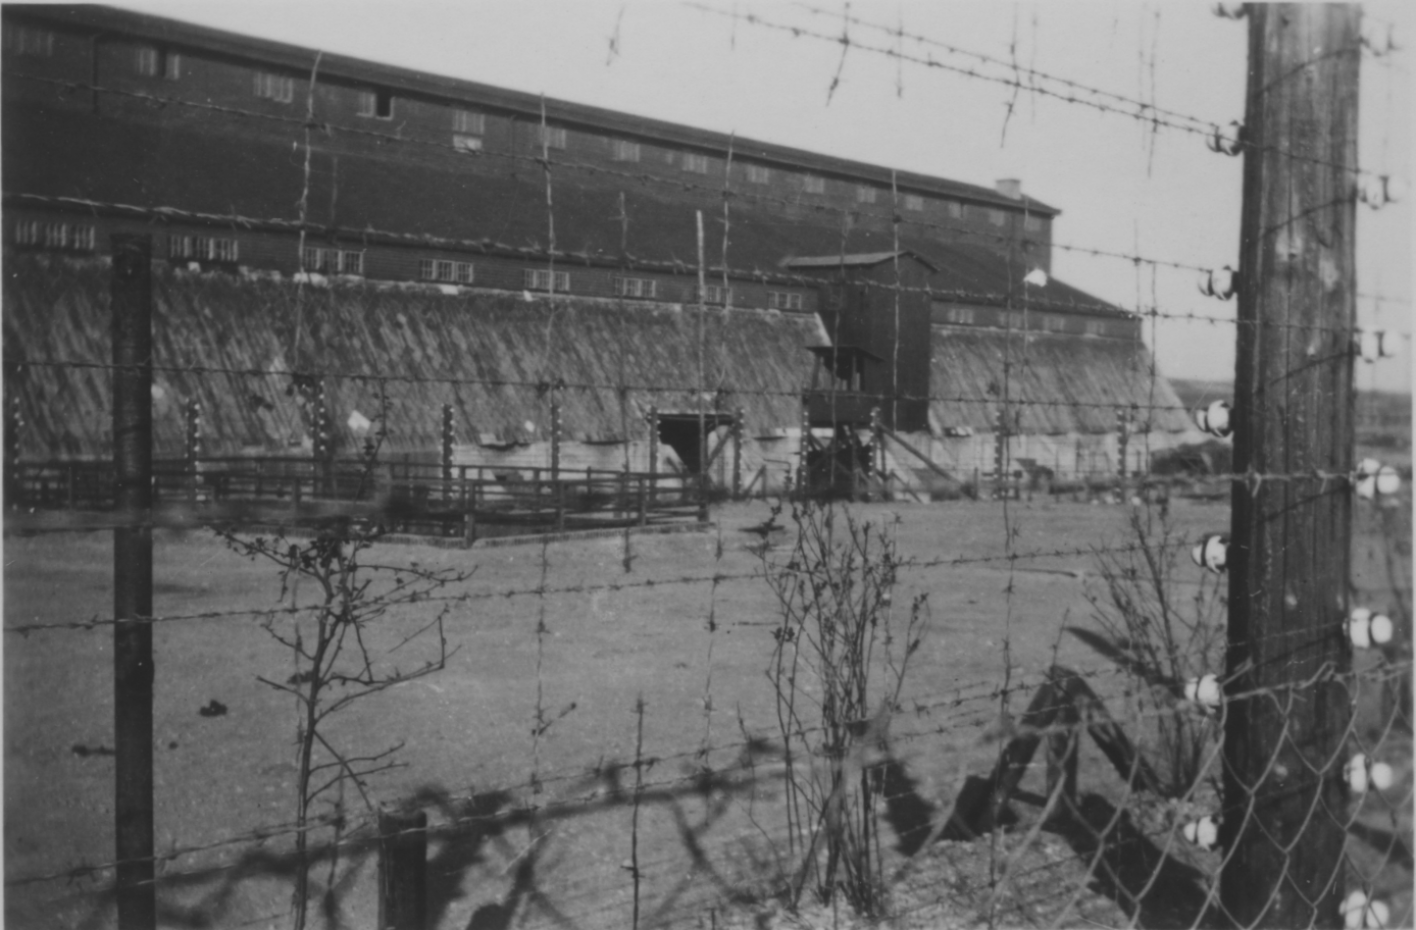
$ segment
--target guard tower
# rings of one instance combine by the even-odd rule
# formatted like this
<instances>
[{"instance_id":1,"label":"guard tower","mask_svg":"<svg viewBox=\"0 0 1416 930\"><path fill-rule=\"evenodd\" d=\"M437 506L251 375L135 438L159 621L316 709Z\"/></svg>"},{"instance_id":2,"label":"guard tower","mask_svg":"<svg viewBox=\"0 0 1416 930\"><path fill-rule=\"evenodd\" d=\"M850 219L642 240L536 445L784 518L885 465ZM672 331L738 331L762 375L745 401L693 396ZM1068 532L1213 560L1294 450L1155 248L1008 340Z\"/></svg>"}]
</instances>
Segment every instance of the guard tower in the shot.
<instances>
[{"instance_id":1,"label":"guard tower","mask_svg":"<svg viewBox=\"0 0 1416 930\"><path fill-rule=\"evenodd\" d=\"M857 496L876 474L881 428L899 432L927 430L930 363L930 310L927 287L935 266L910 250L789 259L782 264L791 271L822 278L819 314L831 345L808 348L816 357L811 384L803 395L803 487L809 492ZM817 434L831 429L829 441Z\"/></svg>"}]
</instances>

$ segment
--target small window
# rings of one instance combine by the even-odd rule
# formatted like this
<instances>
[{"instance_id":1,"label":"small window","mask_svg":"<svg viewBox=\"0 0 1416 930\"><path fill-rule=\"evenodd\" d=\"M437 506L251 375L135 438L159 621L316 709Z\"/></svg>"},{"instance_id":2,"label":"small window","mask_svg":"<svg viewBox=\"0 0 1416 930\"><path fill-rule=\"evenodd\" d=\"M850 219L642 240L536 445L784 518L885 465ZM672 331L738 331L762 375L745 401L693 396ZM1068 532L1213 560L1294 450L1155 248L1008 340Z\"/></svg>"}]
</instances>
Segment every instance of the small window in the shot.
<instances>
[{"instance_id":1,"label":"small window","mask_svg":"<svg viewBox=\"0 0 1416 930\"><path fill-rule=\"evenodd\" d=\"M1088 335L1103 336L1107 334L1107 326L1105 321L1094 319L1085 320L1085 331Z\"/></svg>"},{"instance_id":2,"label":"small window","mask_svg":"<svg viewBox=\"0 0 1416 930\"><path fill-rule=\"evenodd\" d=\"M816 194L824 194L826 187L825 178L813 175L805 175L803 178L803 188L805 192Z\"/></svg>"},{"instance_id":3,"label":"small window","mask_svg":"<svg viewBox=\"0 0 1416 930\"><path fill-rule=\"evenodd\" d=\"M907 210L919 212L924 210L924 199L921 195L913 194L906 194L904 197L904 205Z\"/></svg>"},{"instance_id":4,"label":"small window","mask_svg":"<svg viewBox=\"0 0 1416 930\"><path fill-rule=\"evenodd\" d=\"M289 103L293 101L294 91L294 78L263 72L255 72L254 77L254 90L255 96L283 103Z\"/></svg>"},{"instance_id":5,"label":"small window","mask_svg":"<svg viewBox=\"0 0 1416 930\"><path fill-rule=\"evenodd\" d=\"M732 300L732 289L717 285L706 285L700 293L695 287L695 293L700 294L702 302L709 304L730 304Z\"/></svg>"},{"instance_id":6,"label":"small window","mask_svg":"<svg viewBox=\"0 0 1416 930\"><path fill-rule=\"evenodd\" d=\"M169 245L168 254L170 259L203 260L216 262L233 263L239 260L239 246L237 240L231 238L179 235L169 236Z\"/></svg>"},{"instance_id":7,"label":"small window","mask_svg":"<svg viewBox=\"0 0 1416 930\"><path fill-rule=\"evenodd\" d=\"M746 178L750 183L765 184L769 183L771 173L770 169L764 166L749 164L746 167Z\"/></svg>"},{"instance_id":8,"label":"small window","mask_svg":"<svg viewBox=\"0 0 1416 930\"><path fill-rule=\"evenodd\" d=\"M768 291L768 305L771 309L794 310L801 310L803 306L803 294L795 292Z\"/></svg>"},{"instance_id":9,"label":"small window","mask_svg":"<svg viewBox=\"0 0 1416 930\"><path fill-rule=\"evenodd\" d=\"M454 149L464 152L480 152L483 148L483 141L480 136L472 135L459 134L453 134L453 145Z\"/></svg>"},{"instance_id":10,"label":"small window","mask_svg":"<svg viewBox=\"0 0 1416 930\"><path fill-rule=\"evenodd\" d=\"M43 57L51 57L53 52L54 33L49 30L6 23L4 27L4 51L17 55Z\"/></svg>"},{"instance_id":11,"label":"small window","mask_svg":"<svg viewBox=\"0 0 1416 930\"><path fill-rule=\"evenodd\" d=\"M485 115L481 113L463 110L453 110L453 131L459 134L480 136L485 134Z\"/></svg>"},{"instance_id":12,"label":"small window","mask_svg":"<svg viewBox=\"0 0 1416 930\"><path fill-rule=\"evenodd\" d=\"M640 162L641 152L639 143L616 139L611 141L611 156L614 161L631 162Z\"/></svg>"},{"instance_id":13,"label":"small window","mask_svg":"<svg viewBox=\"0 0 1416 930\"><path fill-rule=\"evenodd\" d=\"M140 75L168 80L177 80L180 76L180 56L154 47L147 46L136 49L135 68Z\"/></svg>"},{"instance_id":14,"label":"small window","mask_svg":"<svg viewBox=\"0 0 1416 930\"><path fill-rule=\"evenodd\" d=\"M567 146L567 133L566 128L537 125L536 144L551 148L564 150Z\"/></svg>"},{"instance_id":15,"label":"small window","mask_svg":"<svg viewBox=\"0 0 1416 930\"><path fill-rule=\"evenodd\" d=\"M1065 332L1067 328L1066 322L1066 318L1057 314L1042 314L1043 328L1049 332Z\"/></svg>"},{"instance_id":16,"label":"small window","mask_svg":"<svg viewBox=\"0 0 1416 930\"><path fill-rule=\"evenodd\" d=\"M876 189L871 186L861 185L856 187L856 200L860 203L867 203L872 204L876 202L877 194Z\"/></svg>"},{"instance_id":17,"label":"small window","mask_svg":"<svg viewBox=\"0 0 1416 930\"><path fill-rule=\"evenodd\" d=\"M523 284L526 289L559 292L569 292L569 273L558 271L553 273L546 269L525 269L523 273Z\"/></svg>"},{"instance_id":18,"label":"small window","mask_svg":"<svg viewBox=\"0 0 1416 930\"><path fill-rule=\"evenodd\" d=\"M211 261L233 263L239 260L239 252L237 240L229 238L212 238L207 240L207 256Z\"/></svg>"},{"instance_id":19,"label":"small window","mask_svg":"<svg viewBox=\"0 0 1416 930\"><path fill-rule=\"evenodd\" d=\"M642 298L656 298L657 282L652 279L647 279L615 276L614 281L615 295L620 296Z\"/></svg>"},{"instance_id":20,"label":"small window","mask_svg":"<svg viewBox=\"0 0 1416 930\"><path fill-rule=\"evenodd\" d=\"M38 247L74 251L94 251L96 242L96 229L93 225L56 222L22 221L14 226L14 243L18 246Z\"/></svg>"},{"instance_id":21,"label":"small window","mask_svg":"<svg viewBox=\"0 0 1416 930\"><path fill-rule=\"evenodd\" d=\"M363 275L363 253L359 251L312 247L306 247L304 251L304 267L306 271L327 274Z\"/></svg>"},{"instance_id":22,"label":"small window","mask_svg":"<svg viewBox=\"0 0 1416 930\"><path fill-rule=\"evenodd\" d=\"M1036 216L1029 215L1025 217L1024 226L1027 231L1034 232L1040 232L1043 228L1043 222L1041 218Z\"/></svg>"},{"instance_id":23,"label":"small window","mask_svg":"<svg viewBox=\"0 0 1416 930\"><path fill-rule=\"evenodd\" d=\"M950 324L961 325L971 325L975 323L975 315L974 308L970 307L961 307L955 306L946 308L945 314L946 322Z\"/></svg>"},{"instance_id":24,"label":"small window","mask_svg":"<svg viewBox=\"0 0 1416 930\"><path fill-rule=\"evenodd\" d=\"M992 209L988 209L988 218L991 225L998 226L1003 226L1005 223L1005 215L1002 210Z\"/></svg>"},{"instance_id":25,"label":"small window","mask_svg":"<svg viewBox=\"0 0 1416 930\"><path fill-rule=\"evenodd\" d=\"M471 284L474 280L474 267L472 263L449 260L427 259L420 259L420 278L424 280L458 284Z\"/></svg>"},{"instance_id":26,"label":"small window","mask_svg":"<svg viewBox=\"0 0 1416 930\"><path fill-rule=\"evenodd\" d=\"M16 223L14 230L14 243L18 246L36 246L42 243L42 224L36 221L23 221Z\"/></svg>"},{"instance_id":27,"label":"small window","mask_svg":"<svg viewBox=\"0 0 1416 930\"><path fill-rule=\"evenodd\" d=\"M356 108L358 116L386 119L391 119L393 112L393 102L391 93L385 90L376 90L374 91L358 91L356 99Z\"/></svg>"},{"instance_id":28,"label":"small window","mask_svg":"<svg viewBox=\"0 0 1416 930\"><path fill-rule=\"evenodd\" d=\"M707 174L709 170L709 160L708 156L702 154L688 153L684 153L682 157L682 167L684 171L702 174Z\"/></svg>"},{"instance_id":29,"label":"small window","mask_svg":"<svg viewBox=\"0 0 1416 930\"><path fill-rule=\"evenodd\" d=\"M950 219L961 219L963 216L963 205L956 201L947 201L947 214Z\"/></svg>"}]
</instances>

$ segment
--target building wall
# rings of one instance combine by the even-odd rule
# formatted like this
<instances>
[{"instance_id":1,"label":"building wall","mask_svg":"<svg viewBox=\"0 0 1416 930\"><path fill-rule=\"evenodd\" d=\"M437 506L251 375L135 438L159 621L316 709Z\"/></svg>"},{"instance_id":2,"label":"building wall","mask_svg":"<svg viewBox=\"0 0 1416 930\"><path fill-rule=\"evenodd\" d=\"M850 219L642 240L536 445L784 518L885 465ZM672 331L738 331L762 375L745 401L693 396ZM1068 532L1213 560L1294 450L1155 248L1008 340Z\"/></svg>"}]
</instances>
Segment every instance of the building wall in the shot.
<instances>
[{"instance_id":1,"label":"building wall","mask_svg":"<svg viewBox=\"0 0 1416 930\"><path fill-rule=\"evenodd\" d=\"M40 105L113 121L198 129L226 136L233 154L265 155L260 143L295 137L313 149L311 205L320 210L329 200L320 186L332 177L338 155L386 158L396 162L434 164L482 176L540 173L535 158L542 153L539 116L463 90L460 100L440 85L421 92L325 72L311 92L310 69L263 58L254 41L242 56L187 45L156 42L111 31L99 38L75 33L53 23L38 23L9 8L6 12L7 57L6 108ZM977 188L953 184L954 194L906 184L893 191L878 168L868 177L823 160L823 166L792 164L745 141L727 161L727 140L702 132L695 144L657 138L646 120L637 132L631 119L618 114L614 130L596 123L595 114L586 107L579 117L550 120L558 147L550 150L555 161L583 164L599 179L673 181L660 189L664 196L701 200L731 185L741 203L787 219L821 219L838 229L840 210L850 211L861 225L887 232L896 214L908 233L948 241L970 241L1004 250L1016 241L1045 268L1050 265L1051 213ZM359 100L369 93L389 98L389 116L360 115ZM456 113L472 113L481 120L476 132L456 132ZM258 95L259 74L280 84L279 99ZM481 154L460 152L455 136L477 139ZM155 59L168 74L143 72ZM75 133L72 143L92 142L92 134ZM316 128L307 134L304 124L308 107ZM7 144L7 162L24 155ZM50 36L48 42L34 42L36 32ZM563 181L573 167L558 167Z\"/></svg>"}]
</instances>

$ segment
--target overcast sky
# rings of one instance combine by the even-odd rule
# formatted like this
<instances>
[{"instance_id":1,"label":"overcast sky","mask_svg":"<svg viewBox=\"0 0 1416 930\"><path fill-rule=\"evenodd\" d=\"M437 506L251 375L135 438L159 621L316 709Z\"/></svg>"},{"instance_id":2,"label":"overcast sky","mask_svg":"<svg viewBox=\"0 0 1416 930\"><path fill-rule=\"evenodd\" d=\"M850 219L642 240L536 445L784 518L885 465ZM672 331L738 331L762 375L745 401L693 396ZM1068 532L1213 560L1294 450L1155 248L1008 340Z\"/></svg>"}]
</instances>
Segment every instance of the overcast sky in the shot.
<instances>
[{"instance_id":1,"label":"overcast sky","mask_svg":"<svg viewBox=\"0 0 1416 930\"><path fill-rule=\"evenodd\" d=\"M701 0L717 13L674 0L414 3L125 0L117 5L336 52L983 185L1008 176L1022 179L1024 191L1063 211L1054 228L1055 242L1204 266L1236 265L1242 159L1211 153L1200 136L1026 93L1013 98L1007 86L852 46L842 59L842 43L768 27L767 22L832 35L842 34L845 4ZM852 41L1004 77L1008 74L941 46L992 56L1222 126L1243 116L1247 24L1215 16L1207 4L887 2L854 1L849 16L906 32L904 39L858 24L848 27ZM1378 211L1359 206L1359 292L1402 300L1382 307L1369 297L1359 300L1359 323L1402 333L1397 359L1358 368L1359 387L1410 390L1412 215L1409 199ZM1390 27L1403 50L1383 57L1363 54L1360 159L1363 167L1410 181L1410 70L1415 18L1405 3L1367 4L1364 30L1381 41ZM1193 273L1059 250L1054 250L1054 273L1067 282L1125 307L1157 304L1164 313L1233 317L1234 306L1198 294ZM1167 376L1227 380L1233 377L1233 326L1162 320L1146 333Z\"/></svg>"}]
</instances>

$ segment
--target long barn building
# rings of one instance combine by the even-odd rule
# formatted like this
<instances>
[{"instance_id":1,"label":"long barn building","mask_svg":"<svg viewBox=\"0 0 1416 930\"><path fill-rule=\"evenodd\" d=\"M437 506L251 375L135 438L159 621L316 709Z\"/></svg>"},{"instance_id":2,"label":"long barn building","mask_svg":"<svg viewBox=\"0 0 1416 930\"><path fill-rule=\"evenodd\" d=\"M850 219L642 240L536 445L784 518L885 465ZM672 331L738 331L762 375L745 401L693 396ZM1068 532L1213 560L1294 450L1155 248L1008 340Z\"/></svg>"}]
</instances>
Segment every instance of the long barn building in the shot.
<instances>
[{"instance_id":1,"label":"long barn building","mask_svg":"<svg viewBox=\"0 0 1416 930\"><path fill-rule=\"evenodd\" d=\"M741 408L745 422L744 465L777 486L796 468L805 392L825 361L831 408L860 390L896 433L946 471L989 471L1004 401L1011 453L1064 474L1118 469L1118 412L1131 418L1128 470L1187 433L1191 423L1144 348L1138 318L1050 277L1054 209L1024 194L1016 180L980 187L102 7L5 6L3 101L4 343L9 394L20 405L22 459L111 455L107 330L108 252L112 233L147 232L155 243L157 454L181 455L187 405L201 405L207 454L281 454L313 443L307 375L320 374L339 452L353 454L373 423L386 428L389 453L430 458L439 454L443 405L452 405L457 461L515 466L545 465L553 397L560 404L564 467L644 467L649 447L647 412L657 410L662 443L692 468L698 435L673 428L705 409L719 422ZM908 484L925 470L898 448L888 464Z\"/></svg>"}]
</instances>

